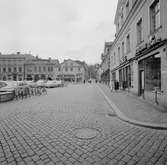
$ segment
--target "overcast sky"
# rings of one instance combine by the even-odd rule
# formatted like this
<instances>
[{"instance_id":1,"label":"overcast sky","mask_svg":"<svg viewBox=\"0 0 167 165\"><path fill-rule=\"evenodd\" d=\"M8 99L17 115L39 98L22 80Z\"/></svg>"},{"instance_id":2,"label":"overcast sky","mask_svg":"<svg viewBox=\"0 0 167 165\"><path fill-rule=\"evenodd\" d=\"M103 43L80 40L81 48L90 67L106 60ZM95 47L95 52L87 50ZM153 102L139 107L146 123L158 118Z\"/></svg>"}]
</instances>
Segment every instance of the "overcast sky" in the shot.
<instances>
[{"instance_id":1,"label":"overcast sky","mask_svg":"<svg viewBox=\"0 0 167 165\"><path fill-rule=\"evenodd\" d=\"M105 41L111 41L114 37L115 32L114 19L117 4L117 0L0 0L0 51L3 53L13 53L19 51L23 53L28 53L30 50L33 55L38 55L39 57L46 58L50 57L58 59L61 61L64 59L70 58L78 60L83 60L90 64L100 62L100 55L103 50Z\"/></svg>"}]
</instances>

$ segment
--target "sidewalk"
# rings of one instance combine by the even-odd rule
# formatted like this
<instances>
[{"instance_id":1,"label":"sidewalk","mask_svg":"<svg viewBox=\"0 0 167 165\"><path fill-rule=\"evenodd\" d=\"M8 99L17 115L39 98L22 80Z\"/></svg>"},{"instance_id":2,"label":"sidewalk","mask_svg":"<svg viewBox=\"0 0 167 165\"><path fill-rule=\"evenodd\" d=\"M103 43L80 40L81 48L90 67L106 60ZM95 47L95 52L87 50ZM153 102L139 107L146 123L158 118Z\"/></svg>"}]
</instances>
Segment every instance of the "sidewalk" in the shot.
<instances>
[{"instance_id":1,"label":"sidewalk","mask_svg":"<svg viewBox=\"0 0 167 165\"><path fill-rule=\"evenodd\" d=\"M166 112L162 112L158 107L151 104L135 96L134 96L126 91L111 92L108 86L101 84L98 85L99 89L106 99L107 102L111 105L112 109L116 112L117 116L123 120L127 121L127 122L135 124L140 125L147 127L163 129L167 129L167 110Z\"/></svg>"}]
</instances>

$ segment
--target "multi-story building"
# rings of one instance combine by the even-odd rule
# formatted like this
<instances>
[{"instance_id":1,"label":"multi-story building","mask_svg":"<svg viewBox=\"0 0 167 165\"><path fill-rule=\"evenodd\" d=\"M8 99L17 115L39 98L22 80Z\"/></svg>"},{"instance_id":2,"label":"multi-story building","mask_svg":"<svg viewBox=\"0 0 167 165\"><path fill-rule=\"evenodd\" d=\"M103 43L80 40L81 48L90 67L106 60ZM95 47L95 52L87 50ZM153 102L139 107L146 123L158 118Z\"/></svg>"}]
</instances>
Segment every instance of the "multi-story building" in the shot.
<instances>
[{"instance_id":1,"label":"multi-story building","mask_svg":"<svg viewBox=\"0 0 167 165\"><path fill-rule=\"evenodd\" d=\"M29 60L26 61L25 66L25 79L30 80L34 80L36 81L40 79L55 79L57 74L56 69L59 63L58 60L51 60L50 58L48 59L43 59L36 57L36 58Z\"/></svg>"},{"instance_id":2,"label":"multi-story building","mask_svg":"<svg viewBox=\"0 0 167 165\"><path fill-rule=\"evenodd\" d=\"M167 92L167 21L166 17L167 5L167 0L119 0L115 17L116 33L116 37L113 43L111 50L111 68L110 66L113 81L119 81L120 87L126 89L124 88L128 88L132 92L139 95L143 95L147 98L153 100L154 94L151 92L157 89L162 92L160 97L162 102L166 100L167 96L164 92Z\"/></svg>"},{"instance_id":3,"label":"multi-story building","mask_svg":"<svg viewBox=\"0 0 167 165\"><path fill-rule=\"evenodd\" d=\"M101 64L101 81L107 84L111 83L110 82L110 51L112 46L112 42L105 42L104 49L104 51L101 56L102 63Z\"/></svg>"},{"instance_id":4,"label":"multi-story building","mask_svg":"<svg viewBox=\"0 0 167 165\"><path fill-rule=\"evenodd\" d=\"M56 79L58 73L59 61L57 60L47 59L43 59L36 57L35 57L30 54L22 54L19 52L15 54L6 54L4 55L0 54L0 80L12 80L16 81L27 80L34 80L36 81L40 79Z\"/></svg>"},{"instance_id":5,"label":"multi-story building","mask_svg":"<svg viewBox=\"0 0 167 165\"><path fill-rule=\"evenodd\" d=\"M15 53L17 54L0 54L0 80L12 80L16 81L17 79L17 81L24 80L25 78L25 62L26 60L34 58L31 54L20 54L20 52Z\"/></svg>"},{"instance_id":6,"label":"multi-story building","mask_svg":"<svg viewBox=\"0 0 167 165\"><path fill-rule=\"evenodd\" d=\"M82 81L86 80L87 76L87 67L85 63L85 62L70 60L72 59L67 59L69 60L64 60L64 62L60 64L60 67L58 69L58 78L64 80L64 81L75 82L84 82Z\"/></svg>"}]
</instances>

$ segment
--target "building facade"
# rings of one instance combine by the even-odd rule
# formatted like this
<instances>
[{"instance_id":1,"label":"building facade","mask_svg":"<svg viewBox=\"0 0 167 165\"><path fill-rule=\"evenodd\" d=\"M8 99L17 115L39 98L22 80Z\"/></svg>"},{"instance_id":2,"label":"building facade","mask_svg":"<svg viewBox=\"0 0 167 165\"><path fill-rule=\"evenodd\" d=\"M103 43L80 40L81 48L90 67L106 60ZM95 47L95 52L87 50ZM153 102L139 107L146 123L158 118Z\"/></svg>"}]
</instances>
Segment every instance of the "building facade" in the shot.
<instances>
[{"instance_id":1,"label":"building facade","mask_svg":"<svg viewBox=\"0 0 167 165\"><path fill-rule=\"evenodd\" d=\"M57 78L55 76L56 71L55 73L55 68L57 65L57 61L49 59L43 59L36 57L36 58L29 60L26 61L25 66L25 79L28 80L32 80L36 81L40 79L46 80L47 79L53 79Z\"/></svg>"},{"instance_id":2,"label":"building facade","mask_svg":"<svg viewBox=\"0 0 167 165\"><path fill-rule=\"evenodd\" d=\"M160 102L164 103L167 98L167 33L167 21L166 17L167 5L167 1L165 0L119 0L115 17L116 33L116 37L114 41L112 46L110 55L111 65L110 69L111 73L111 81L118 81L120 89L128 89L132 92L138 95L144 95L145 98L152 100L154 99L154 95L153 91L158 90L161 94L160 98Z\"/></svg>"},{"instance_id":3,"label":"building facade","mask_svg":"<svg viewBox=\"0 0 167 165\"><path fill-rule=\"evenodd\" d=\"M19 52L15 54L0 54L0 80L5 80L3 81L10 80L17 81L28 80L32 80L36 81L40 79L56 79L57 77L58 72L59 62L58 60L47 59L43 59L36 57L35 57L30 54L22 54Z\"/></svg>"},{"instance_id":4,"label":"building facade","mask_svg":"<svg viewBox=\"0 0 167 165\"><path fill-rule=\"evenodd\" d=\"M64 60L64 62L60 64L59 68L58 69L58 76L56 76L60 79L65 80L63 81L74 82L84 82L82 81L86 80L87 76L87 67L85 63L85 62L70 60L72 59L67 59L69 60Z\"/></svg>"},{"instance_id":5,"label":"building facade","mask_svg":"<svg viewBox=\"0 0 167 165\"><path fill-rule=\"evenodd\" d=\"M20 54L20 52L15 53L17 54L0 54L0 80L10 80L19 81L24 80L26 75L25 74L25 61L29 59L32 59L33 57L32 55L28 54Z\"/></svg>"},{"instance_id":6,"label":"building facade","mask_svg":"<svg viewBox=\"0 0 167 165\"><path fill-rule=\"evenodd\" d=\"M111 83L110 82L110 53L112 45L112 42L105 42L104 49L104 51L101 56L102 63L101 64L101 70L98 71L101 71L101 81L107 84Z\"/></svg>"}]
</instances>

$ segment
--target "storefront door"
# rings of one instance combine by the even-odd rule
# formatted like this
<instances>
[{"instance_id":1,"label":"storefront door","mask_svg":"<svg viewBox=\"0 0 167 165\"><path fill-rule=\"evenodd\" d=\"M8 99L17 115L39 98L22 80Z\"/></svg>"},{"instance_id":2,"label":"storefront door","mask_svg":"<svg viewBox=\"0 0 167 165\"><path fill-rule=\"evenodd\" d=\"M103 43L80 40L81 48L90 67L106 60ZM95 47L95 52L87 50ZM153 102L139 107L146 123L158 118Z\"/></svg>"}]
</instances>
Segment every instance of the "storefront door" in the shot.
<instances>
[{"instance_id":1,"label":"storefront door","mask_svg":"<svg viewBox=\"0 0 167 165\"><path fill-rule=\"evenodd\" d=\"M141 96L144 92L144 80L145 82L144 77L144 70L140 70L139 73L139 95Z\"/></svg>"}]
</instances>

